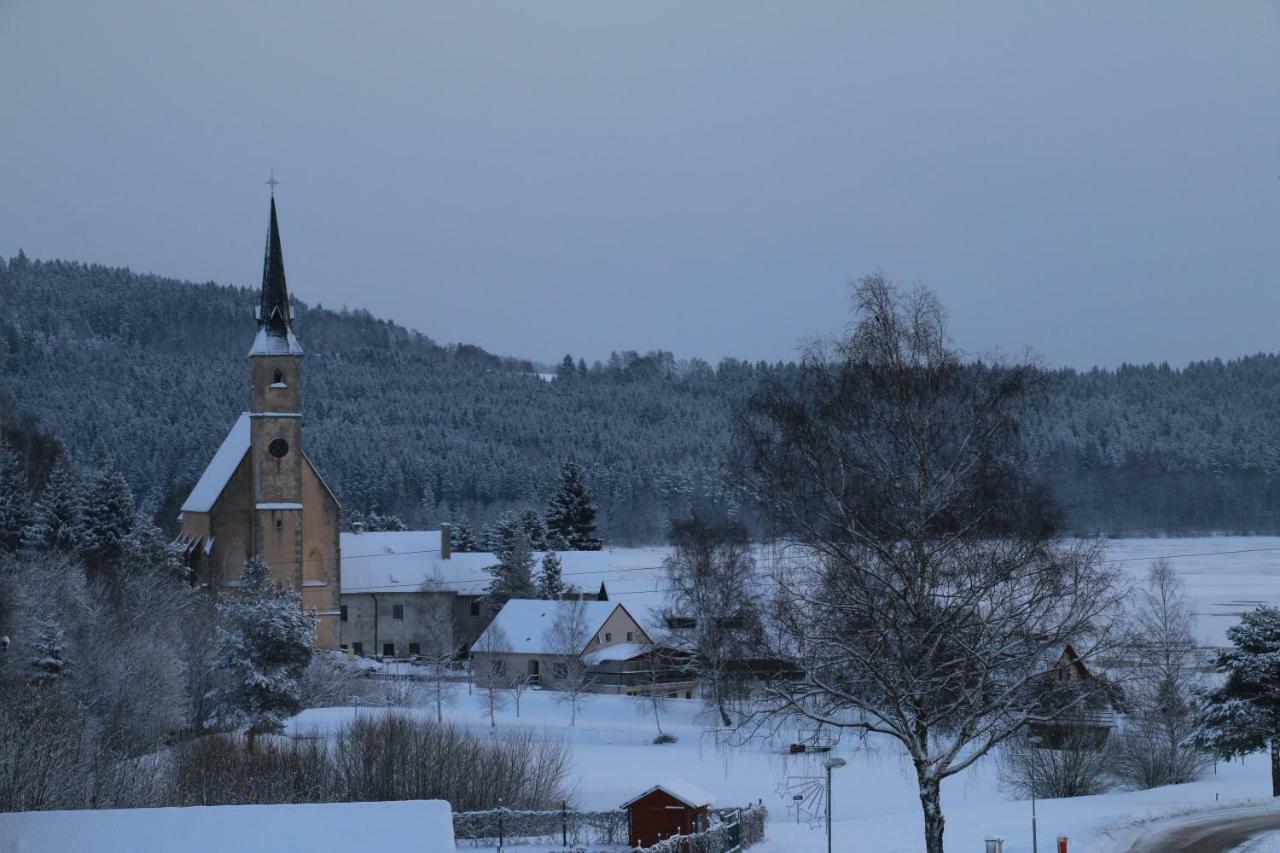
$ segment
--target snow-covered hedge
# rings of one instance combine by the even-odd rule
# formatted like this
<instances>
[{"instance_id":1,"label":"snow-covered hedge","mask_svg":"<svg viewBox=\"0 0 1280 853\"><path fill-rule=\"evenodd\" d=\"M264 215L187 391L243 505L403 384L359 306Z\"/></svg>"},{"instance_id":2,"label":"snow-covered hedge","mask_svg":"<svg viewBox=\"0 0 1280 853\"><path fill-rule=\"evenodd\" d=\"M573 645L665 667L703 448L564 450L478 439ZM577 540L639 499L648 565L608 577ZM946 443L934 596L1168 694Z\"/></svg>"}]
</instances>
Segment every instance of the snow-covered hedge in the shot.
<instances>
[{"instance_id":1,"label":"snow-covered hedge","mask_svg":"<svg viewBox=\"0 0 1280 853\"><path fill-rule=\"evenodd\" d=\"M505 809L493 809L481 811L459 812L453 815L455 839L460 843L469 842L475 846L492 846L500 840L503 845L516 844L544 844L559 845L566 836L570 845L623 844L627 843L627 820L625 811L580 812L567 810L533 811Z\"/></svg>"}]
</instances>

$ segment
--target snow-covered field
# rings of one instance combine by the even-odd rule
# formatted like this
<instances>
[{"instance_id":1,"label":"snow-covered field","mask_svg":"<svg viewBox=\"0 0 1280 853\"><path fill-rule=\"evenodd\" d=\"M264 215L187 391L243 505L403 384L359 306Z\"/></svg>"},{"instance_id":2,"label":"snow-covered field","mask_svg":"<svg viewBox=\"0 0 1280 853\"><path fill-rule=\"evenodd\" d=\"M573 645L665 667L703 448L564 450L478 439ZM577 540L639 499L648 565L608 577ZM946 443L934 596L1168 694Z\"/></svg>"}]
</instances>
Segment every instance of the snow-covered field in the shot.
<instances>
[{"instance_id":1,"label":"snow-covered field","mask_svg":"<svg viewBox=\"0 0 1280 853\"><path fill-rule=\"evenodd\" d=\"M680 738L676 744L654 745L655 725L643 703L623 696L591 697L574 728L552 693L532 691L525 696L518 720L512 707L499 716L499 729L528 726L572 743L577 806L589 809L613 808L658 781L673 777L687 779L714 793L722 806L765 801L772 813L765 853L825 850L824 831L789 812L788 777L821 776L820 762L812 756L788 756L781 743L718 747L696 702L677 699L664 714L663 727ZM1152 558L1166 555L1185 581L1205 644L1222 644L1226 628L1245 610L1260 602L1280 605L1280 537L1121 540L1111 543L1108 558L1139 584ZM1269 793L1268 761L1259 755L1241 764L1219 765L1216 773L1196 783L1140 792L1114 792L1094 797L1041 801L1037 805L1041 849L1051 849L1057 835L1068 835L1072 850L1111 850L1143 820L1216 807ZM834 775L835 850L905 853L921 850L922 825L911 770L890 742L842 743L835 750L850 763ZM985 761L943 785L948 849L978 851L986 837L1003 836L1007 853L1030 852L1031 803L1011 800L1001 791L993 761ZM612 599L623 602L642 621L664 601L660 567L665 548L614 550L612 575L565 579L592 590L604 579ZM447 713L452 721L483 731L489 726L477 699L459 688ZM319 709L302 713L290 726L296 733L327 729L356 713L354 709Z\"/></svg>"}]
</instances>

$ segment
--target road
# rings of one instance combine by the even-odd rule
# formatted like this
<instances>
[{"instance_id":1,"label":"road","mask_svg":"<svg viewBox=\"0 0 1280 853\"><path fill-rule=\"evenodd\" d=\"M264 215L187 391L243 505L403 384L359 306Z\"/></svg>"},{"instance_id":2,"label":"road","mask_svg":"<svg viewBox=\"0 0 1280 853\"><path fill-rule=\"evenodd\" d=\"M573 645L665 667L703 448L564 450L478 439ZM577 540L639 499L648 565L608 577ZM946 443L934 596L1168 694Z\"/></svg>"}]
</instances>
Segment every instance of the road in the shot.
<instances>
[{"instance_id":1,"label":"road","mask_svg":"<svg viewBox=\"0 0 1280 853\"><path fill-rule=\"evenodd\" d=\"M1280 806L1269 804L1262 806L1223 810L1157 824L1137 837L1127 849L1126 853L1225 853L1240 847L1251 838L1270 831L1280 831Z\"/></svg>"}]
</instances>

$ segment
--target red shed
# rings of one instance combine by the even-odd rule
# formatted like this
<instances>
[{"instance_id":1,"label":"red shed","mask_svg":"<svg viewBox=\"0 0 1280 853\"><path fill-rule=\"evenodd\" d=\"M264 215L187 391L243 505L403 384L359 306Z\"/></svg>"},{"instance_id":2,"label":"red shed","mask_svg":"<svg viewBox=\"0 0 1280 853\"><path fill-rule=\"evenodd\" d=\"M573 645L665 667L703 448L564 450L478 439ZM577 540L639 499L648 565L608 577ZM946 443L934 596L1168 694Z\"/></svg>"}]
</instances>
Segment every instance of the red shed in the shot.
<instances>
[{"instance_id":1,"label":"red shed","mask_svg":"<svg viewBox=\"0 0 1280 853\"><path fill-rule=\"evenodd\" d=\"M690 834L706 830L709 825L709 809L715 803L712 795L691 783L681 780L671 780L654 786L621 806L628 811L631 847L650 847L660 840L679 834Z\"/></svg>"}]
</instances>

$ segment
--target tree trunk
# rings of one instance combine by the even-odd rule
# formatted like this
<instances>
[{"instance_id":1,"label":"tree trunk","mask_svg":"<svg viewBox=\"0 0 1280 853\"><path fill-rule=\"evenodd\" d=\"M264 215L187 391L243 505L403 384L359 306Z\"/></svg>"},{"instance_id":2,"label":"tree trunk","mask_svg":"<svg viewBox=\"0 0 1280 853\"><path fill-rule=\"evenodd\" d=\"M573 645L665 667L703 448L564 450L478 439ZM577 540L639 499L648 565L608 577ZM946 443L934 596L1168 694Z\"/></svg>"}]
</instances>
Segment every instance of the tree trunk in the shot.
<instances>
[{"instance_id":1,"label":"tree trunk","mask_svg":"<svg viewBox=\"0 0 1280 853\"><path fill-rule=\"evenodd\" d=\"M1280 734L1272 738L1270 742L1271 774L1273 797L1280 797Z\"/></svg>"},{"instance_id":2,"label":"tree trunk","mask_svg":"<svg viewBox=\"0 0 1280 853\"><path fill-rule=\"evenodd\" d=\"M918 772L919 789L924 819L925 847L926 853L943 853L944 818L940 801L940 781L923 775Z\"/></svg>"}]
</instances>

